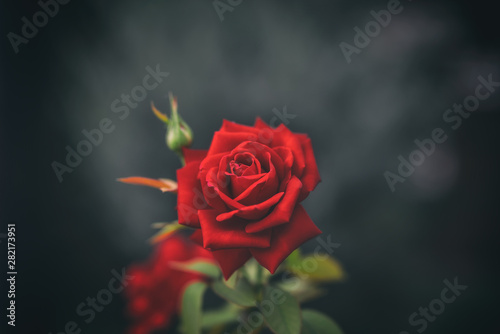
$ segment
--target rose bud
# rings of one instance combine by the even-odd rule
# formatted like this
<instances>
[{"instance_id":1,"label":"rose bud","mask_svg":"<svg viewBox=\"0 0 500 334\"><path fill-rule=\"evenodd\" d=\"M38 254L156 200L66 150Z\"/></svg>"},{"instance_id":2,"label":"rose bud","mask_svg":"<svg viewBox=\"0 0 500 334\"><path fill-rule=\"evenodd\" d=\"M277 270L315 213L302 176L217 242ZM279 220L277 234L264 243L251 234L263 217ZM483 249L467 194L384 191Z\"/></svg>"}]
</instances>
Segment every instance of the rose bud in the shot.
<instances>
[{"instance_id":1,"label":"rose bud","mask_svg":"<svg viewBox=\"0 0 500 334\"><path fill-rule=\"evenodd\" d=\"M158 118L166 123L167 125L166 143L168 147L178 155L179 155L182 161L184 161L183 155L182 148L191 146L193 139L193 134L191 129L178 113L178 107L177 98L170 93L169 95L171 108L172 111L170 119L164 114L163 114L152 104L153 111Z\"/></svg>"}]
</instances>

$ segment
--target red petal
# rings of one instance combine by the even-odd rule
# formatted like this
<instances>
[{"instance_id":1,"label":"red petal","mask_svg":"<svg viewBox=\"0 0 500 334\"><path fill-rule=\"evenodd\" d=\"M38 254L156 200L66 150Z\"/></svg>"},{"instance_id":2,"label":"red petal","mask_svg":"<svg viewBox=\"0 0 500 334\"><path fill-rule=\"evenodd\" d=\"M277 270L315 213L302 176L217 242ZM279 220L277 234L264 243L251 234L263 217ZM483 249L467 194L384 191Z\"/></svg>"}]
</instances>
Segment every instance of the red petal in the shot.
<instances>
[{"instance_id":1,"label":"red petal","mask_svg":"<svg viewBox=\"0 0 500 334\"><path fill-rule=\"evenodd\" d=\"M232 151L231 150L231 155L244 152L248 152L254 155L259 161L262 165L262 169L268 168L270 163L272 162L281 180L282 179L284 168L283 160L278 153L274 151L274 149L269 147L264 144L256 142L247 141L242 143ZM270 154L270 159L268 158Z\"/></svg>"},{"instance_id":2,"label":"red petal","mask_svg":"<svg viewBox=\"0 0 500 334\"><path fill-rule=\"evenodd\" d=\"M226 280L229 279L234 272L241 267L251 258L251 252L247 249L229 249L225 250L220 250L212 251L212 255L218 263L223 273L223 275Z\"/></svg>"},{"instance_id":3,"label":"red petal","mask_svg":"<svg viewBox=\"0 0 500 334\"><path fill-rule=\"evenodd\" d=\"M193 227L200 227L198 215L198 210L208 209L208 205L204 198L199 180L197 178L200 162L192 162L177 171L177 177L179 186L178 193L177 209L178 213L178 219L179 223L185 225Z\"/></svg>"},{"instance_id":4,"label":"red petal","mask_svg":"<svg viewBox=\"0 0 500 334\"><path fill-rule=\"evenodd\" d=\"M187 164L194 161L196 161L201 162L206 156L208 152L208 150L204 150L190 149L185 147L182 149L186 165Z\"/></svg>"},{"instance_id":5,"label":"red petal","mask_svg":"<svg viewBox=\"0 0 500 334\"><path fill-rule=\"evenodd\" d=\"M282 159L279 154L269 147L257 142L243 142L231 152L231 155L236 155L240 153L251 153L260 162L262 170L269 171L266 175L246 189L243 193L234 194L232 195L236 196L235 200L245 205L252 205L263 201L269 198L277 192L280 184L286 176L285 170L285 166Z\"/></svg>"},{"instance_id":6,"label":"red petal","mask_svg":"<svg viewBox=\"0 0 500 334\"><path fill-rule=\"evenodd\" d=\"M251 133L247 132L231 132L217 131L215 133L207 156L209 156L220 153L229 152L239 145L243 142L250 141L254 141L258 138L256 134Z\"/></svg>"},{"instance_id":7,"label":"red petal","mask_svg":"<svg viewBox=\"0 0 500 334\"><path fill-rule=\"evenodd\" d=\"M214 167L219 167L219 165L222 159L226 157L228 154L227 152L224 152L213 155L208 156L201 162L200 167L200 171L209 170Z\"/></svg>"},{"instance_id":8,"label":"red petal","mask_svg":"<svg viewBox=\"0 0 500 334\"><path fill-rule=\"evenodd\" d=\"M197 229L191 234L190 238L193 242L200 246L203 246L203 239L201 229Z\"/></svg>"},{"instance_id":9,"label":"red petal","mask_svg":"<svg viewBox=\"0 0 500 334\"><path fill-rule=\"evenodd\" d=\"M255 122L254 126L259 129L268 129L272 130L272 128L265 122L259 117L257 117Z\"/></svg>"},{"instance_id":10,"label":"red petal","mask_svg":"<svg viewBox=\"0 0 500 334\"><path fill-rule=\"evenodd\" d=\"M270 169L269 172L248 187L235 198L234 200L244 205L254 205L258 203L262 202L270 198L275 195L279 187L279 180L276 174L276 170L274 166L271 162L270 154L268 156L268 164Z\"/></svg>"},{"instance_id":11,"label":"red petal","mask_svg":"<svg viewBox=\"0 0 500 334\"><path fill-rule=\"evenodd\" d=\"M284 191L284 190L288 183L291 177L291 172L294 160L292 151L287 147L281 146L279 147L275 147L274 150L281 158L283 162L283 173L282 177L279 191Z\"/></svg>"},{"instance_id":12,"label":"red petal","mask_svg":"<svg viewBox=\"0 0 500 334\"><path fill-rule=\"evenodd\" d=\"M211 207L220 211L227 211L227 207L221 195L225 195L228 191L227 186L228 181L222 180L218 177L218 167L214 167L207 171L202 171L199 175L204 197L205 199Z\"/></svg>"},{"instance_id":13,"label":"red petal","mask_svg":"<svg viewBox=\"0 0 500 334\"><path fill-rule=\"evenodd\" d=\"M226 280L231 276L233 272L240 268L251 256L249 249L222 249L224 250L208 251L211 255L218 263L221 269ZM194 241L197 244L203 246L203 240L202 233L200 229L198 229L191 235L190 239ZM203 250L203 248L199 247L200 248Z\"/></svg>"},{"instance_id":14,"label":"red petal","mask_svg":"<svg viewBox=\"0 0 500 334\"><path fill-rule=\"evenodd\" d=\"M217 216L217 221L221 222L233 218L234 216L250 220L254 220L262 218L267 213L270 208L280 201L284 194L283 192L276 194L269 199L261 203L254 205L243 207L239 209L224 213Z\"/></svg>"},{"instance_id":15,"label":"red petal","mask_svg":"<svg viewBox=\"0 0 500 334\"><path fill-rule=\"evenodd\" d=\"M257 248L253 248L250 250L252 254L258 262L272 273L274 273L280 264L296 249L306 241L322 233L316 226L301 205L298 205L295 210L292 216L289 224L284 224L274 228L273 231L271 243L271 247L261 249Z\"/></svg>"},{"instance_id":16,"label":"red petal","mask_svg":"<svg viewBox=\"0 0 500 334\"><path fill-rule=\"evenodd\" d=\"M236 197L237 197L267 174L257 174L246 176L239 176L232 174L226 174L230 179L230 184L231 194Z\"/></svg>"},{"instance_id":17,"label":"red petal","mask_svg":"<svg viewBox=\"0 0 500 334\"><path fill-rule=\"evenodd\" d=\"M239 133L243 132L247 132L256 134L260 131L254 127L239 124L231 121L225 120L223 120L223 124L220 130L220 131L231 132L239 132Z\"/></svg>"},{"instance_id":18,"label":"red petal","mask_svg":"<svg viewBox=\"0 0 500 334\"><path fill-rule=\"evenodd\" d=\"M209 248L213 250L233 248L247 248L249 247L262 248L270 246L270 242L271 230L265 231L259 233L249 234L245 232L246 221L242 219L236 218L223 222L218 222L216 218L219 212L215 210L199 210L200 223L203 236L203 248Z\"/></svg>"},{"instance_id":19,"label":"red petal","mask_svg":"<svg viewBox=\"0 0 500 334\"><path fill-rule=\"evenodd\" d=\"M297 203L297 201L302 185L301 181L297 177L293 176L289 182L284 196L280 202L276 206L272 212L262 220L255 222L251 222L247 224L245 230L249 233L254 233L262 231L281 224L288 223L295 207Z\"/></svg>"},{"instance_id":20,"label":"red petal","mask_svg":"<svg viewBox=\"0 0 500 334\"><path fill-rule=\"evenodd\" d=\"M200 171L198 177L200 181L205 199L211 207L222 211L226 211L227 207L218 195L219 191L224 193L228 193L227 187L229 182L224 174L218 173L220 164L230 158L226 153L219 153L219 154L207 156L200 165Z\"/></svg>"},{"instance_id":21,"label":"red petal","mask_svg":"<svg viewBox=\"0 0 500 334\"><path fill-rule=\"evenodd\" d=\"M282 124L274 130L275 135L272 143L272 147L283 146L290 148L292 150L294 158L294 164L292 170L293 174L298 176L302 176L305 166L305 159L301 141L299 136L293 133L285 126Z\"/></svg>"},{"instance_id":22,"label":"red petal","mask_svg":"<svg viewBox=\"0 0 500 334\"><path fill-rule=\"evenodd\" d=\"M311 191L314 190L317 185L321 180L314 153L313 151L311 139L307 135L303 134L298 135L302 141L302 145L305 155L306 166L303 174L301 178L303 185L299 198L299 202L306 198Z\"/></svg>"}]
</instances>

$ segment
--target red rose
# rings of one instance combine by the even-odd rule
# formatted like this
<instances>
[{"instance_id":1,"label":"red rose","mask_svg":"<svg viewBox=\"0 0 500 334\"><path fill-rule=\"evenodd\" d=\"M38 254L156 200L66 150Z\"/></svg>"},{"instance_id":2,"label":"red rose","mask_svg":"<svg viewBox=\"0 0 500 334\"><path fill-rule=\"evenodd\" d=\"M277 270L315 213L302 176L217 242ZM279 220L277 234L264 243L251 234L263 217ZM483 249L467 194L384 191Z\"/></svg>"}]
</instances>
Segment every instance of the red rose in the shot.
<instances>
[{"instance_id":1,"label":"red rose","mask_svg":"<svg viewBox=\"0 0 500 334\"><path fill-rule=\"evenodd\" d=\"M175 235L158 244L152 257L145 264L135 265L130 268L127 274L134 277L126 288L125 293L128 300L128 311L135 320L134 324L128 332L132 334L147 334L159 329L167 327L170 323L172 317L178 314L183 290L191 281L204 279L201 275L178 270L172 267L173 262L182 262L198 258L212 259L211 253L181 235Z\"/></svg>"},{"instance_id":2,"label":"red rose","mask_svg":"<svg viewBox=\"0 0 500 334\"><path fill-rule=\"evenodd\" d=\"M299 203L306 198L319 182L320 178L311 143L307 135L292 133L284 124L274 129L258 118L253 127L241 125L224 120L222 128L215 133L209 150L196 150L184 149L186 166L177 171L178 191L178 218L180 224L197 228L192 238L205 248L210 250L227 278L253 256L258 262L272 273L289 254L307 240L321 233Z\"/></svg>"}]
</instances>

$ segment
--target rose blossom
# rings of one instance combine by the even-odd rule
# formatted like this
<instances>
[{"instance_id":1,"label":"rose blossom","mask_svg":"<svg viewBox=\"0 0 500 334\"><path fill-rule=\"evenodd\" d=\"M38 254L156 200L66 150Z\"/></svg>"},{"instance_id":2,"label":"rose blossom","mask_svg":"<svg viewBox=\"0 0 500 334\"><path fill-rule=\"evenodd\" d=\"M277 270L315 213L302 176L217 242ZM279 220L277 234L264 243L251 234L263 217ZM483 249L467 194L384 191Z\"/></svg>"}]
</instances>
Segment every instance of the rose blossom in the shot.
<instances>
[{"instance_id":1,"label":"rose blossom","mask_svg":"<svg viewBox=\"0 0 500 334\"><path fill-rule=\"evenodd\" d=\"M321 233L312 221L300 203L321 182L310 139L306 134L293 133L283 124L273 129L259 118L253 127L241 125L224 120L221 129L214 134L209 150L183 149L186 165L177 171L178 191L178 218L180 224L196 228L192 238L206 249L210 250L227 278L253 256L259 263L273 273L284 259L304 242Z\"/></svg>"}]
</instances>

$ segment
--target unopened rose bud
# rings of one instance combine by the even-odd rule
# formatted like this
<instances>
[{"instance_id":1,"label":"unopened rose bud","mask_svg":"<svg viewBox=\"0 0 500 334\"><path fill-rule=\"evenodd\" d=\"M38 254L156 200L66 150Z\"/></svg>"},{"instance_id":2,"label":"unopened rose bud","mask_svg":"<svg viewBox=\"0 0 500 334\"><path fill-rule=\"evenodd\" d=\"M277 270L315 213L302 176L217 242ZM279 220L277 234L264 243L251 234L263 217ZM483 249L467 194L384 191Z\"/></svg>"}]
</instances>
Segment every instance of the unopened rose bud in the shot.
<instances>
[{"instance_id":1,"label":"unopened rose bud","mask_svg":"<svg viewBox=\"0 0 500 334\"><path fill-rule=\"evenodd\" d=\"M182 147L188 147L191 145L193 138L192 130L190 128L187 124L178 113L177 108L177 99L170 94L170 100L172 112L171 117L168 123L168 128L166 140L169 148L177 153L177 154L182 155Z\"/></svg>"},{"instance_id":2,"label":"unopened rose bud","mask_svg":"<svg viewBox=\"0 0 500 334\"><path fill-rule=\"evenodd\" d=\"M158 111L153 103L152 106L153 111L158 118L167 124L166 145L173 151L177 153L181 158L183 160L182 148L190 146L193 140L193 136L191 128L187 124L178 113L178 109L177 98L170 93L169 95L171 108L172 113L171 114L170 119L164 114Z\"/></svg>"}]
</instances>

